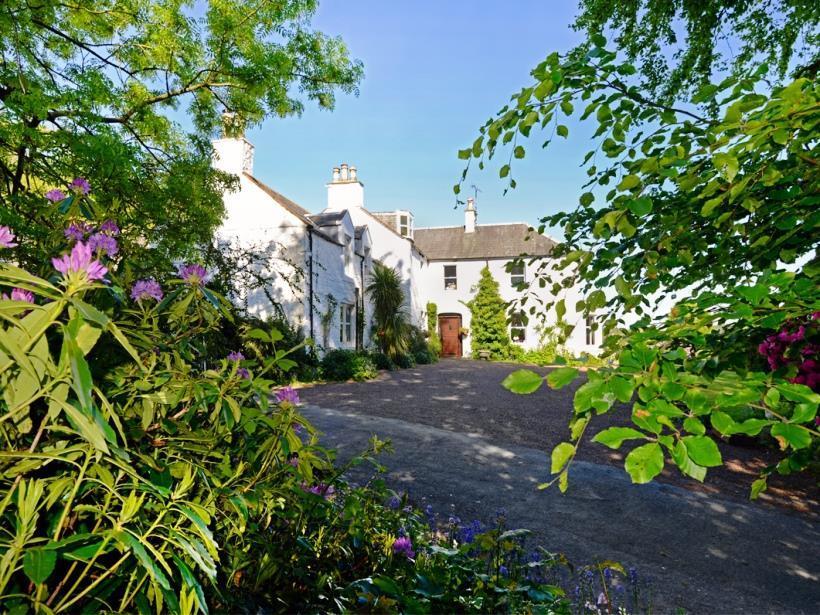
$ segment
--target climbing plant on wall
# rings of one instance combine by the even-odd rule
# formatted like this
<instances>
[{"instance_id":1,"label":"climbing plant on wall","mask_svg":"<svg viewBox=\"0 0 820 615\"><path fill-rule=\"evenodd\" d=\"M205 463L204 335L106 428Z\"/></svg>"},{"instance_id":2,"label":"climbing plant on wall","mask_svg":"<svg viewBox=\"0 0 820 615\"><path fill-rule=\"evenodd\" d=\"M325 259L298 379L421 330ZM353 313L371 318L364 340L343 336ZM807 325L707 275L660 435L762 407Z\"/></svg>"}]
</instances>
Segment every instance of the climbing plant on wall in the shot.
<instances>
[{"instance_id":1,"label":"climbing plant on wall","mask_svg":"<svg viewBox=\"0 0 820 615\"><path fill-rule=\"evenodd\" d=\"M474 297L466 304L471 312L471 351L474 356L480 350L488 350L492 359L502 359L508 357L511 345L506 318L506 304L500 295L498 282L494 278L486 265L481 271L479 280Z\"/></svg>"}]
</instances>

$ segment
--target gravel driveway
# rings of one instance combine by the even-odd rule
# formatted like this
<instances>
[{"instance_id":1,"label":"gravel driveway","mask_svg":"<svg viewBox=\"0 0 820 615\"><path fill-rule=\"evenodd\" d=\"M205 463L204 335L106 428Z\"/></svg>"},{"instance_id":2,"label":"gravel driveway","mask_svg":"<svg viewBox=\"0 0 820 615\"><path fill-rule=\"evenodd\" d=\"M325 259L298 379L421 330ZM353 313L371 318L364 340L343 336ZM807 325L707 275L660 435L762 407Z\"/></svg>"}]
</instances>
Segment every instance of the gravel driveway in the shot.
<instances>
[{"instance_id":1,"label":"gravel driveway","mask_svg":"<svg viewBox=\"0 0 820 615\"><path fill-rule=\"evenodd\" d=\"M530 397L510 394L498 384L516 365L448 360L435 365L385 374L377 381L320 385L300 390L305 416L324 432L323 442L338 449L342 460L364 447L371 433L392 439L396 453L381 460L388 468L387 483L410 494L417 502L428 502L444 515L454 513L465 519L488 520L496 508L506 507L511 526L532 528L538 541L548 548L562 551L579 564L609 558L633 565L655 578L658 612L670 612L675 606L697 613L820 613L820 554L816 547L820 538L816 517L762 504L750 504L723 487L723 493L698 492L670 484L633 485L601 446L587 446L582 460L572 468L569 493L563 496L556 490L538 491L534 486L548 477L546 451L565 436L572 391L542 391ZM730 474L728 483L739 482Z\"/></svg>"}]
</instances>

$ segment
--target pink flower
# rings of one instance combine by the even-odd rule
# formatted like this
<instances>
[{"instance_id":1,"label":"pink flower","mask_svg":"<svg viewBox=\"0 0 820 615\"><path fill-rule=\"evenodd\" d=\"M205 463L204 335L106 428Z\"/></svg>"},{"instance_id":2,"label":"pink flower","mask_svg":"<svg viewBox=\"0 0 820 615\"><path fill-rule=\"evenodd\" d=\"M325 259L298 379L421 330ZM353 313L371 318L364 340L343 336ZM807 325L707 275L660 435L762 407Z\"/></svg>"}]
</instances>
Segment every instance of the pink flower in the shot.
<instances>
[{"instance_id":1,"label":"pink flower","mask_svg":"<svg viewBox=\"0 0 820 615\"><path fill-rule=\"evenodd\" d=\"M84 281L102 280L109 270L98 261L94 259L93 253L90 246L79 240L72 249L70 254L66 254L59 258L52 258L52 263L56 270L62 274L65 279L75 276Z\"/></svg>"},{"instance_id":2,"label":"pink flower","mask_svg":"<svg viewBox=\"0 0 820 615\"><path fill-rule=\"evenodd\" d=\"M11 248L17 246L18 244L14 242L15 236L11 230L8 226L0 226L0 247L5 248Z\"/></svg>"},{"instance_id":3,"label":"pink flower","mask_svg":"<svg viewBox=\"0 0 820 615\"><path fill-rule=\"evenodd\" d=\"M73 179L69 186L72 192L79 194L87 195L90 191L90 185L86 178L78 177Z\"/></svg>"},{"instance_id":4,"label":"pink flower","mask_svg":"<svg viewBox=\"0 0 820 615\"><path fill-rule=\"evenodd\" d=\"M18 288L14 288L11 293L11 300L15 301L19 301L29 303L34 303L34 294L30 291L23 289Z\"/></svg>"},{"instance_id":5,"label":"pink flower","mask_svg":"<svg viewBox=\"0 0 820 615\"><path fill-rule=\"evenodd\" d=\"M59 202L66 199L66 194L62 190L54 189L49 191L45 194L45 198L50 201L54 203Z\"/></svg>"},{"instance_id":6,"label":"pink flower","mask_svg":"<svg viewBox=\"0 0 820 615\"><path fill-rule=\"evenodd\" d=\"M203 266L198 264L188 264L186 265L181 265L178 269L178 274L181 279L191 286L201 286L210 281L211 276Z\"/></svg>"},{"instance_id":7,"label":"pink flower","mask_svg":"<svg viewBox=\"0 0 820 615\"><path fill-rule=\"evenodd\" d=\"M131 291L131 297L134 301L139 302L148 298L152 298L159 302L163 297L163 292L159 283L152 278L135 281Z\"/></svg>"}]
</instances>

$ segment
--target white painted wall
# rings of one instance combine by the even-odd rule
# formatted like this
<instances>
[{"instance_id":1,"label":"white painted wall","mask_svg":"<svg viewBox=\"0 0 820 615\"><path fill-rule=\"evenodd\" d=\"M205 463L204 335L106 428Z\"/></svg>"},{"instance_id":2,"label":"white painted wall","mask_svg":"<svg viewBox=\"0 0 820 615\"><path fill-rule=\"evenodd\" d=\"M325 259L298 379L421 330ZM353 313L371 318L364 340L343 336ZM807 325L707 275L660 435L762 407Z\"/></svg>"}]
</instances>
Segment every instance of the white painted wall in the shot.
<instances>
[{"instance_id":1,"label":"white painted wall","mask_svg":"<svg viewBox=\"0 0 820 615\"><path fill-rule=\"evenodd\" d=\"M499 284L499 291L503 299L507 301L522 297L522 293L512 286L511 277L505 268L511 259L488 259L484 260L431 261L424 270L420 284L424 290L426 300L434 302L437 306L438 314L460 314L462 318L462 326L471 329L470 309L464 304L474 297L482 268L488 266L493 277ZM587 345L584 317L575 311L575 305L582 297L573 289L569 289L564 296L567 306L567 311L563 321L576 326L564 345L569 352L576 355L583 353L597 353L598 349L597 345ZM548 315L543 323L539 317L530 316L526 328L525 341L519 344L526 349L534 349L538 347L540 334L544 326L555 326L556 320L554 311ZM536 305L534 299L544 300L550 298L550 288L539 288L538 283L533 283L538 262L532 263L527 262L525 266L526 281L531 284L527 291L532 297L525 306ZM457 289L445 289L444 280L444 265L455 265L457 274ZM465 355L469 354L471 338L469 334L463 341L463 348ZM539 315L544 310L535 310ZM596 339L600 341L599 331Z\"/></svg>"}]
</instances>

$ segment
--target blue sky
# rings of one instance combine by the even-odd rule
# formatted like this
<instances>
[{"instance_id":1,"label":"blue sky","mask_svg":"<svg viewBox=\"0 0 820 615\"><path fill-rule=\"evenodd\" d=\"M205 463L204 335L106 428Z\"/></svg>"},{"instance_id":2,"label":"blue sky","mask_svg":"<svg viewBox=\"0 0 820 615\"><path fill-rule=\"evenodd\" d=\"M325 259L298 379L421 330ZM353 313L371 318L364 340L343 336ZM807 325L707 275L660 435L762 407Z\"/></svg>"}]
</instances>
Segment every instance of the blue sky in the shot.
<instances>
[{"instance_id":1,"label":"blue sky","mask_svg":"<svg viewBox=\"0 0 820 615\"><path fill-rule=\"evenodd\" d=\"M452 188L463 168L456 151L472 143L484 121L505 104L512 93L529 82L529 71L553 50L566 51L580 41L580 35L570 28L576 9L574 1L518 0L514 2L452 0L401 2L379 0L325 0L312 23L319 30L344 38L353 56L363 60L365 73L359 96L340 95L334 112L321 111L310 105L300 118L270 119L247 134L256 147L254 175L312 211L324 209L331 167L345 161L357 167L365 188L366 206L372 210L411 209L419 226L463 224L463 214L454 208ZM488 171L470 173L467 184L476 184L479 188L479 223L523 221L535 224L541 216L574 206L586 175L578 166L589 146L589 131L570 124L570 139L541 150L537 132L526 157L513 168L519 187L503 196L504 183L497 178L497 164Z\"/></svg>"}]
</instances>

